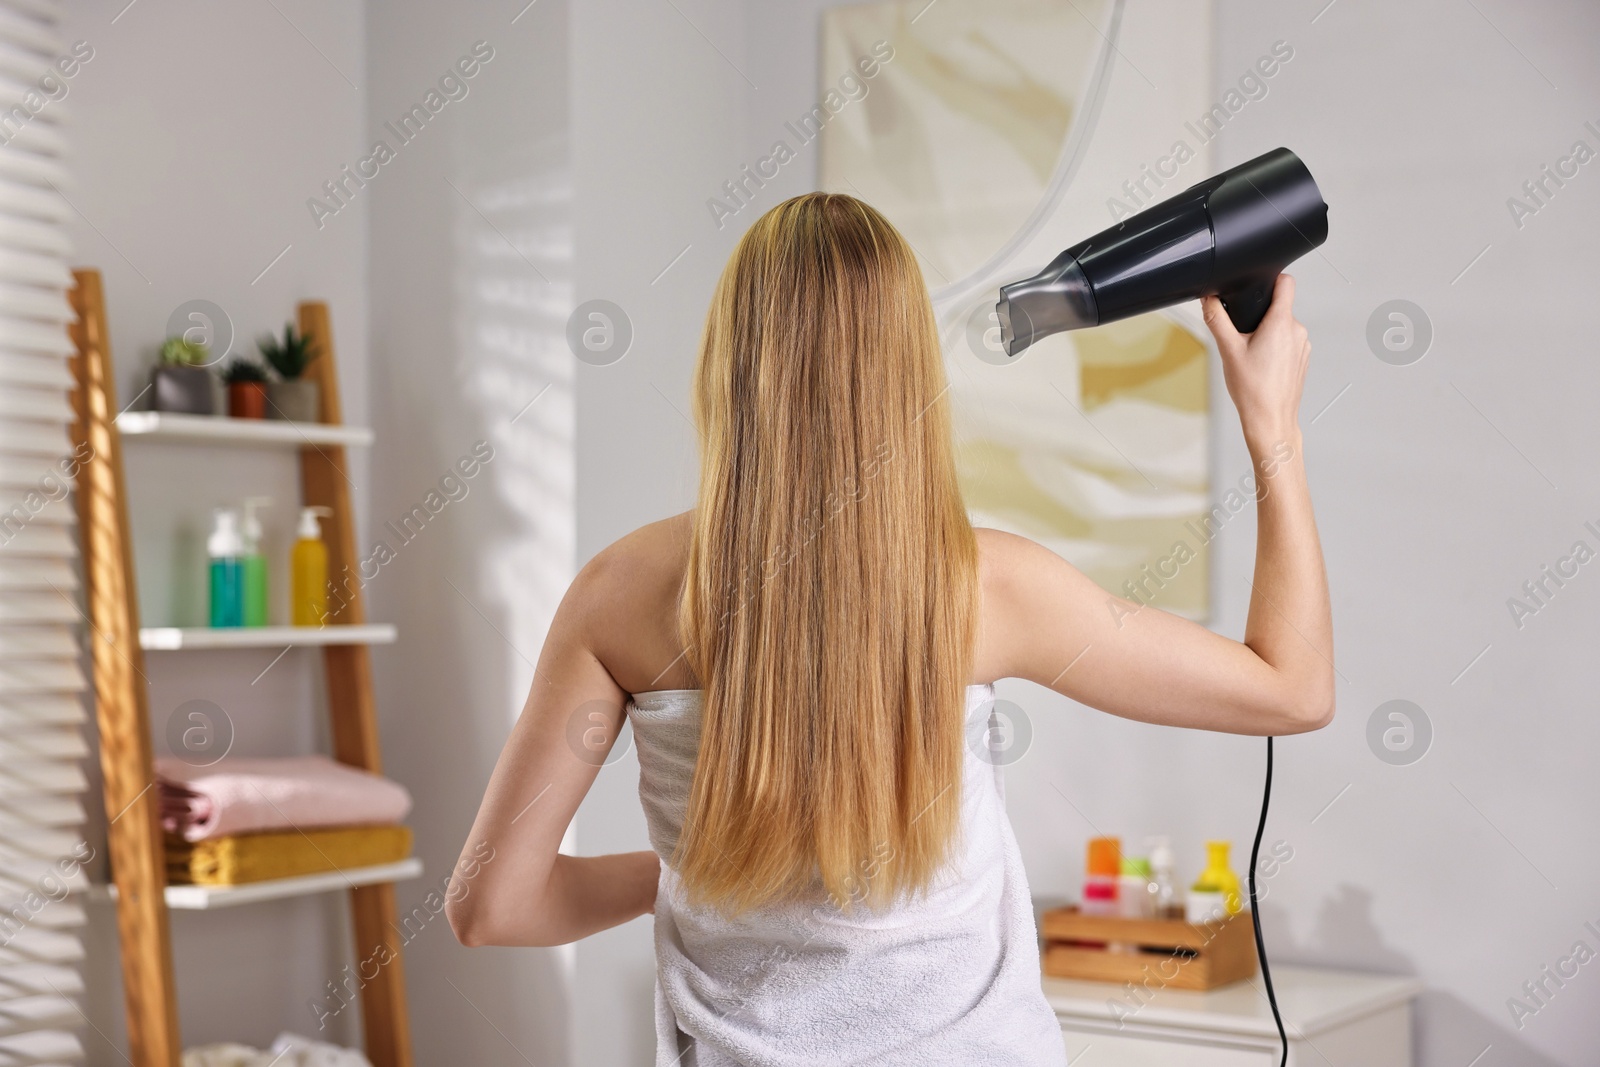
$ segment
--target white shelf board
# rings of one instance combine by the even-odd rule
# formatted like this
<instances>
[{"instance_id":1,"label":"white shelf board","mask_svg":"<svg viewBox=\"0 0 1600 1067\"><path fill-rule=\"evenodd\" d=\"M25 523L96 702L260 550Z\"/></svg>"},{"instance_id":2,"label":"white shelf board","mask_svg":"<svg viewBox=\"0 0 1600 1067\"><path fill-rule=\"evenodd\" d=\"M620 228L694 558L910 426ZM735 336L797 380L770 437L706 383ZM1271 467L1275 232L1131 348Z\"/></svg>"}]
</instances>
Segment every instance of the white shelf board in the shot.
<instances>
[{"instance_id":1,"label":"white shelf board","mask_svg":"<svg viewBox=\"0 0 1600 1067\"><path fill-rule=\"evenodd\" d=\"M159 627L142 628L139 633L140 647L148 651L165 651L191 649L231 649L294 646L314 646L393 643L398 635L393 624L362 624L358 625L331 625L322 627L288 626L193 628Z\"/></svg>"},{"instance_id":2,"label":"white shelf board","mask_svg":"<svg viewBox=\"0 0 1600 1067\"><path fill-rule=\"evenodd\" d=\"M115 423L123 438L141 438L157 441L193 442L197 443L302 447L313 445L363 446L372 444L374 435L370 428L353 426L197 415L151 411L127 411L117 416Z\"/></svg>"},{"instance_id":3,"label":"white shelf board","mask_svg":"<svg viewBox=\"0 0 1600 1067\"><path fill-rule=\"evenodd\" d=\"M208 910L346 889L353 887L396 882L420 877L423 871L422 861L415 856L393 863L229 886L170 885L165 888L165 901L170 910ZM92 897L104 901L115 900L117 895L115 884L96 886Z\"/></svg>"}]
</instances>

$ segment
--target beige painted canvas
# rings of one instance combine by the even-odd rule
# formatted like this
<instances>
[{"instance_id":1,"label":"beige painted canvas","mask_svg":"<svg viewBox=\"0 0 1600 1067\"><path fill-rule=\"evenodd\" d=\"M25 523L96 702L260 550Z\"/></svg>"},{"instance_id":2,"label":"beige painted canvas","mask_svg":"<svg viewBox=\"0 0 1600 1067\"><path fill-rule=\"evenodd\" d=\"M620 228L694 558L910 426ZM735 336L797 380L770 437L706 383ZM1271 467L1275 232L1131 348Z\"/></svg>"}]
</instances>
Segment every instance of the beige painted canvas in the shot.
<instances>
[{"instance_id":1,"label":"beige painted canvas","mask_svg":"<svg viewBox=\"0 0 1600 1067\"><path fill-rule=\"evenodd\" d=\"M1135 172L1144 143L1093 120L1108 94L1123 93L1122 112L1140 113L1141 101L1155 98L1170 112L1184 107L1205 83L1205 41L1194 42L1191 76L1174 77L1171 59L1160 71L1168 87L1117 65L1125 54L1149 54L1127 35L1162 20L1125 20L1117 0L911 0L833 8L822 17L822 85L831 86L880 40L894 47L862 99L841 110L821 131L820 182L824 189L858 195L885 213L918 252L945 338L963 490L975 523L1020 532L1053 548L1107 589L1200 619L1208 612L1208 446L1208 346L1194 322L1159 313L1041 341L1015 362L996 357L992 308L999 284L1034 273L1050 256L1039 245L1057 250L1115 221L1085 207L1110 200L1073 186L1078 165L1098 152L1103 173ZM1188 172L1195 181L1209 171L1203 157ZM1077 204L1077 216L1062 224L1062 204ZM1065 224L1081 228L1071 237L1055 238Z\"/></svg>"}]
</instances>

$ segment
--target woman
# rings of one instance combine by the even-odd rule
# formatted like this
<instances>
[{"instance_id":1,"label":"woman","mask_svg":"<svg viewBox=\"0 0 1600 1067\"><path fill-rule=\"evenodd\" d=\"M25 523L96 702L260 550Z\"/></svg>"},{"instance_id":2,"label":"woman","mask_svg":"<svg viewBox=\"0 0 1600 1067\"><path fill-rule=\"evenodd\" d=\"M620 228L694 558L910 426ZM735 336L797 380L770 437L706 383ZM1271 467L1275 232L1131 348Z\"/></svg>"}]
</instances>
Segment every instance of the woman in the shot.
<instances>
[{"instance_id":1,"label":"woman","mask_svg":"<svg viewBox=\"0 0 1600 1067\"><path fill-rule=\"evenodd\" d=\"M1105 712L1152 723L1263 736L1309 731L1328 723L1334 708L1329 600L1301 457L1297 412L1310 346L1292 312L1293 280L1280 276L1268 316L1250 337L1237 334L1213 298L1204 309L1261 483L1255 586L1244 643L1104 592L1058 556L1024 538L969 525L954 472L942 357L926 289L909 246L877 211L846 195L807 194L774 207L744 235L715 289L693 387L703 471L696 510L642 528L601 552L578 575L552 623L527 703L494 772L458 869L466 890L450 905L450 922L464 945L556 945L655 912L659 1064L1064 1064L1061 1035L1040 988L1036 935L1022 864L981 739L996 679L1025 678ZM559 855L557 846L627 714L633 722L652 851L593 857Z\"/></svg>"}]
</instances>

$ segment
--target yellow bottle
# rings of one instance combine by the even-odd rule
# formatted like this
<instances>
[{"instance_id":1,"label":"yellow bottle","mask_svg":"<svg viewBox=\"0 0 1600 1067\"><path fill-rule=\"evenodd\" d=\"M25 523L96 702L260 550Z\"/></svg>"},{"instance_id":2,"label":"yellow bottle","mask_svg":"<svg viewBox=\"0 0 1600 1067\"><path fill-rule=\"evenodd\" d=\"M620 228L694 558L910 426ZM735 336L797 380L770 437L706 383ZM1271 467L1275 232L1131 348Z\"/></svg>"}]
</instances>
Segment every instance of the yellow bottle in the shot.
<instances>
[{"instance_id":1,"label":"yellow bottle","mask_svg":"<svg viewBox=\"0 0 1600 1067\"><path fill-rule=\"evenodd\" d=\"M331 514L331 510L321 506L309 506L302 508L297 540L291 552L291 623L296 626L322 626L326 624L328 611L328 557L326 545L321 538L318 516Z\"/></svg>"},{"instance_id":2,"label":"yellow bottle","mask_svg":"<svg viewBox=\"0 0 1600 1067\"><path fill-rule=\"evenodd\" d=\"M1229 841L1207 841L1208 863L1191 888L1189 903L1189 922L1204 921L1219 903L1229 917L1243 910L1239 879L1229 866Z\"/></svg>"}]
</instances>

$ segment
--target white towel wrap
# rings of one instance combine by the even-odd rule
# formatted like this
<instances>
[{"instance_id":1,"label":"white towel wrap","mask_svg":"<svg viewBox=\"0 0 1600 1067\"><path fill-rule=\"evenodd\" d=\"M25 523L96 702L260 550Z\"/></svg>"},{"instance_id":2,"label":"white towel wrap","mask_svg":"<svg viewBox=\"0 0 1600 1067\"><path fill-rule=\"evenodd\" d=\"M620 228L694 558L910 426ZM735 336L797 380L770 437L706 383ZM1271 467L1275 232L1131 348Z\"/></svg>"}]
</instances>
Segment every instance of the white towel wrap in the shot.
<instances>
[{"instance_id":1,"label":"white towel wrap","mask_svg":"<svg viewBox=\"0 0 1600 1067\"><path fill-rule=\"evenodd\" d=\"M1003 803L1003 787L988 728L993 686L971 686L967 692L967 739L959 836L950 866L925 895L883 912L840 913L818 888L813 901L770 907L733 920L686 904L674 871L664 862L655 911L657 1067L812 1067L816 1064L937 1067L1064 1067L1066 1060L1060 1026L1042 993L1036 929L1024 870ZM672 855L684 816L698 745L700 693L694 689L636 693L629 706L640 765L640 792L653 847L664 859Z\"/></svg>"}]
</instances>

